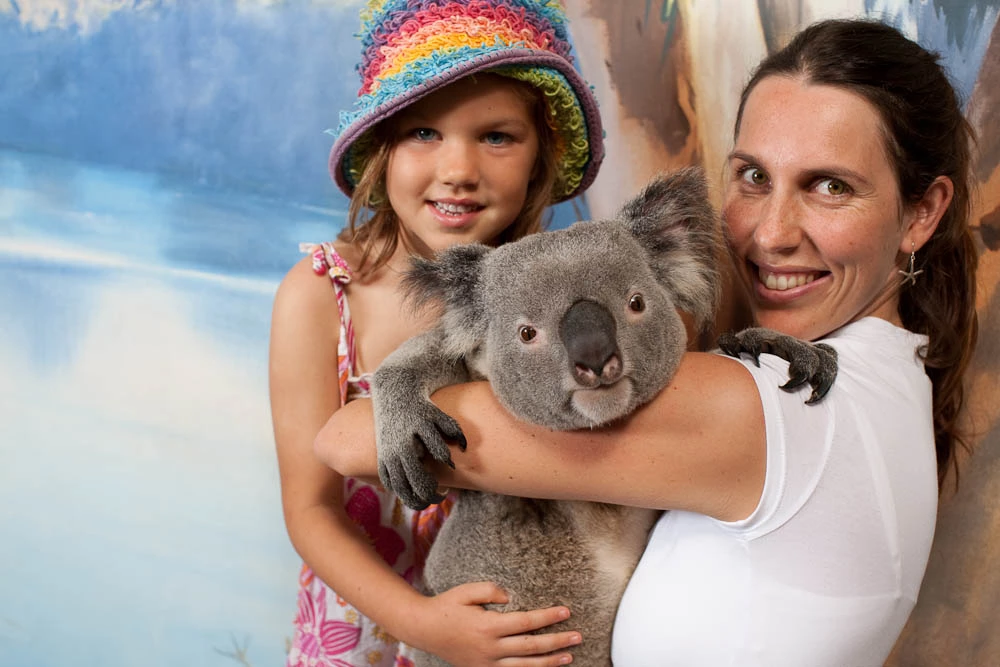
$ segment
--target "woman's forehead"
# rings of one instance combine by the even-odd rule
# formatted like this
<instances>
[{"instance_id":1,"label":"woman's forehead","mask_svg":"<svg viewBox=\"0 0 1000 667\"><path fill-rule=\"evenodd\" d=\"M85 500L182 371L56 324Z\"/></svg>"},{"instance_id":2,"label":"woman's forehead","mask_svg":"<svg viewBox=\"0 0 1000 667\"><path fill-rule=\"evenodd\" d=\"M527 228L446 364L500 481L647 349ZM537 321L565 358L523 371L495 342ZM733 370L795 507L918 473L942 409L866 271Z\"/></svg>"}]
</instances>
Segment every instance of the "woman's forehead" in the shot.
<instances>
[{"instance_id":1,"label":"woman's forehead","mask_svg":"<svg viewBox=\"0 0 1000 667\"><path fill-rule=\"evenodd\" d=\"M745 105L733 154L747 156L772 167L792 167L811 170L839 165L846 170L866 172L892 170L886 150L882 119L874 106L861 96L844 88L829 85L809 83L800 78L775 76L762 79L751 92Z\"/></svg>"}]
</instances>

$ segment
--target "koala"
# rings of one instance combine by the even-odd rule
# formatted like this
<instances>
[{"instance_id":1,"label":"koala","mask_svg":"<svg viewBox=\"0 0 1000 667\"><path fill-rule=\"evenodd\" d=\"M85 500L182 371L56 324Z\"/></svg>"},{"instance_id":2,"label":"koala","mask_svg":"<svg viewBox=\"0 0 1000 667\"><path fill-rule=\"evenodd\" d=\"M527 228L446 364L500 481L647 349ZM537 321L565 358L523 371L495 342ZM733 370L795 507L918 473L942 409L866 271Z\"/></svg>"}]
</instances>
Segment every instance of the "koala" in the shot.
<instances>
[{"instance_id":1,"label":"koala","mask_svg":"<svg viewBox=\"0 0 1000 667\"><path fill-rule=\"evenodd\" d=\"M430 393L444 385L487 378L500 402L518 418L554 429L593 428L623 417L652 398L670 381L687 346L686 330L677 310L690 313L700 327L712 320L720 295L718 264L722 239L702 171L690 168L654 180L611 220L579 222L563 230L537 234L494 248L478 244L450 247L433 260L416 259L404 283L418 302L435 302L443 309L438 327L401 345L375 372L372 385L380 479L408 505L418 510L440 500L437 481L421 462L428 456L453 466L447 441L466 445L459 425L430 401ZM463 490L431 549L425 568L425 586L432 595L470 581L493 581L509 593L509 604L488 606L503 611L568 605L572 619L546 630L580 630L586 641L573 649L574 665L610 666L611 630L618 604L659 511L597 503L527 499ZM728 353L774 351L792 358L789 386L813 382L814 397L832 385L829 352L764 329L726 338ZM446 666L446 662L424 653L416 659L417 666Z\"/></svg>"}]
</instances>

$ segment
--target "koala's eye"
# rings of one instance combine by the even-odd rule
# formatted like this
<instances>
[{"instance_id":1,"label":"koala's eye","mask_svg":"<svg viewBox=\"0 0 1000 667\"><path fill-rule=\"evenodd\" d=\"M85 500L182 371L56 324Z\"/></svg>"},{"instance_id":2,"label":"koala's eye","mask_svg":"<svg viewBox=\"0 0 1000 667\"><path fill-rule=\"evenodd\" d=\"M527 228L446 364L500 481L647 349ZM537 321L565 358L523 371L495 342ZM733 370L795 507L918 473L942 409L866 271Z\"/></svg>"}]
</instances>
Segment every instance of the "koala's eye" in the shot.
<instances>
[{"instance_id":1,"label":"koala's eye","mask_svg":"<svg viewBox=\"0 0 1000 667\"><path fill-rule=\"evenodd\" d=\"M637 313L645 311L645 301L642 295L637 293L631 296L628 306L630 310Z\"/></svg>"},{"instance_id":2,"label":"koala's eye","mask_svg":"<svg viewBox=\"0 0 1000 667\"><path fill-rule=\"evenodd\" d=\"M519 336L523 342L529 342L535 338L537 334L536 330L532 327L526 325L519 328Z\"/></svg>"}]
</instances>

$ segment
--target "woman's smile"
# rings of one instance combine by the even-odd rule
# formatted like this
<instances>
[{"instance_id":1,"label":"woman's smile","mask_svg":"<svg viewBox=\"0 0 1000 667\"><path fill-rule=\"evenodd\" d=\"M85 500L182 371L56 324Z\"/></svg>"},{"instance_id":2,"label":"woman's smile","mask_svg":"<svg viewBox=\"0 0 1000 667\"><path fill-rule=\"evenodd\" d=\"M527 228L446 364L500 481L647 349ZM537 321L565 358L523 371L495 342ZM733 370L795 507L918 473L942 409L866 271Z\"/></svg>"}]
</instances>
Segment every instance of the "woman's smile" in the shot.
<instances>
[{"instance_id":1,"label":"woman's smile","mask_svg":"<svg viewBox=\"0 0 1000 667\"><path fill-rule=\"evenodd\" d=\"M773 77L760 82L748 98L729 165L723 212L744 285L748 290L756 323L811 341L861 317L873 315L895 322L897 315L897 275L908 214L900 204L894 171L884 150L871 149L883 145L878 114L864 98L840 88L806 83L797 78Z\"/></svg>"},{"instance_id":2,"label":"woman's smile","mask_svg":"<svg viewBox=\"0 0 1000 667\"><path fill-rule=\"evenodd\" d=\"M777 274L768 272L763 274L759 277L768 290L785 291L806 285L814 281L816 275L811 273L805 274Z\"/></svg>"}]
</instances>

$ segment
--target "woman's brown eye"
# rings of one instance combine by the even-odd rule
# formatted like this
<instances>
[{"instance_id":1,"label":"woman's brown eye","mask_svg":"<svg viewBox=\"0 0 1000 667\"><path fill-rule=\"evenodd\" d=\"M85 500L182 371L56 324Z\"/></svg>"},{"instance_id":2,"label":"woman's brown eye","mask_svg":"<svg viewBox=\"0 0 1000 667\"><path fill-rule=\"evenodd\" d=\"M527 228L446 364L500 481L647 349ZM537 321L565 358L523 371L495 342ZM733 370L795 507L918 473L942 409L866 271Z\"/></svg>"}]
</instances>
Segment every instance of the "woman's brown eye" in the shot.
<instances>
[{"instance_id":1,"label":"woman's brown eye","mask_svg":"<svg viewBox=\"0 0 1000 667\"><path fill-rule=\"evenodd\" d=\"M766 173L761 169L753 167L747 167L741 174L743 179L747 182L753 185L758 186L766 184L768 178Z\"/></svg>"},{"instance_id":2,"label":"woman's brown eye","mask_svg":"<svg viewBox=\"0 0 1000 667\"><path fill-rule=\"evenodd\" d=\"M630 298L629 305L629 309L634 312L643 312L645 308L645 303L644 299L641 294L635 294Z\"/></svg>"},{"instance_id":3,"label":"woman's brown eye","mask_svg":"<svg viewBox=\"0 0 1000 667\"><path fill-rule=\"evenodd\" d=\"M535 338L537 333L533 327L529 326L522 326L519 331L520 338L524 342L529 342Z\"/></svg>"}]
</instances>

